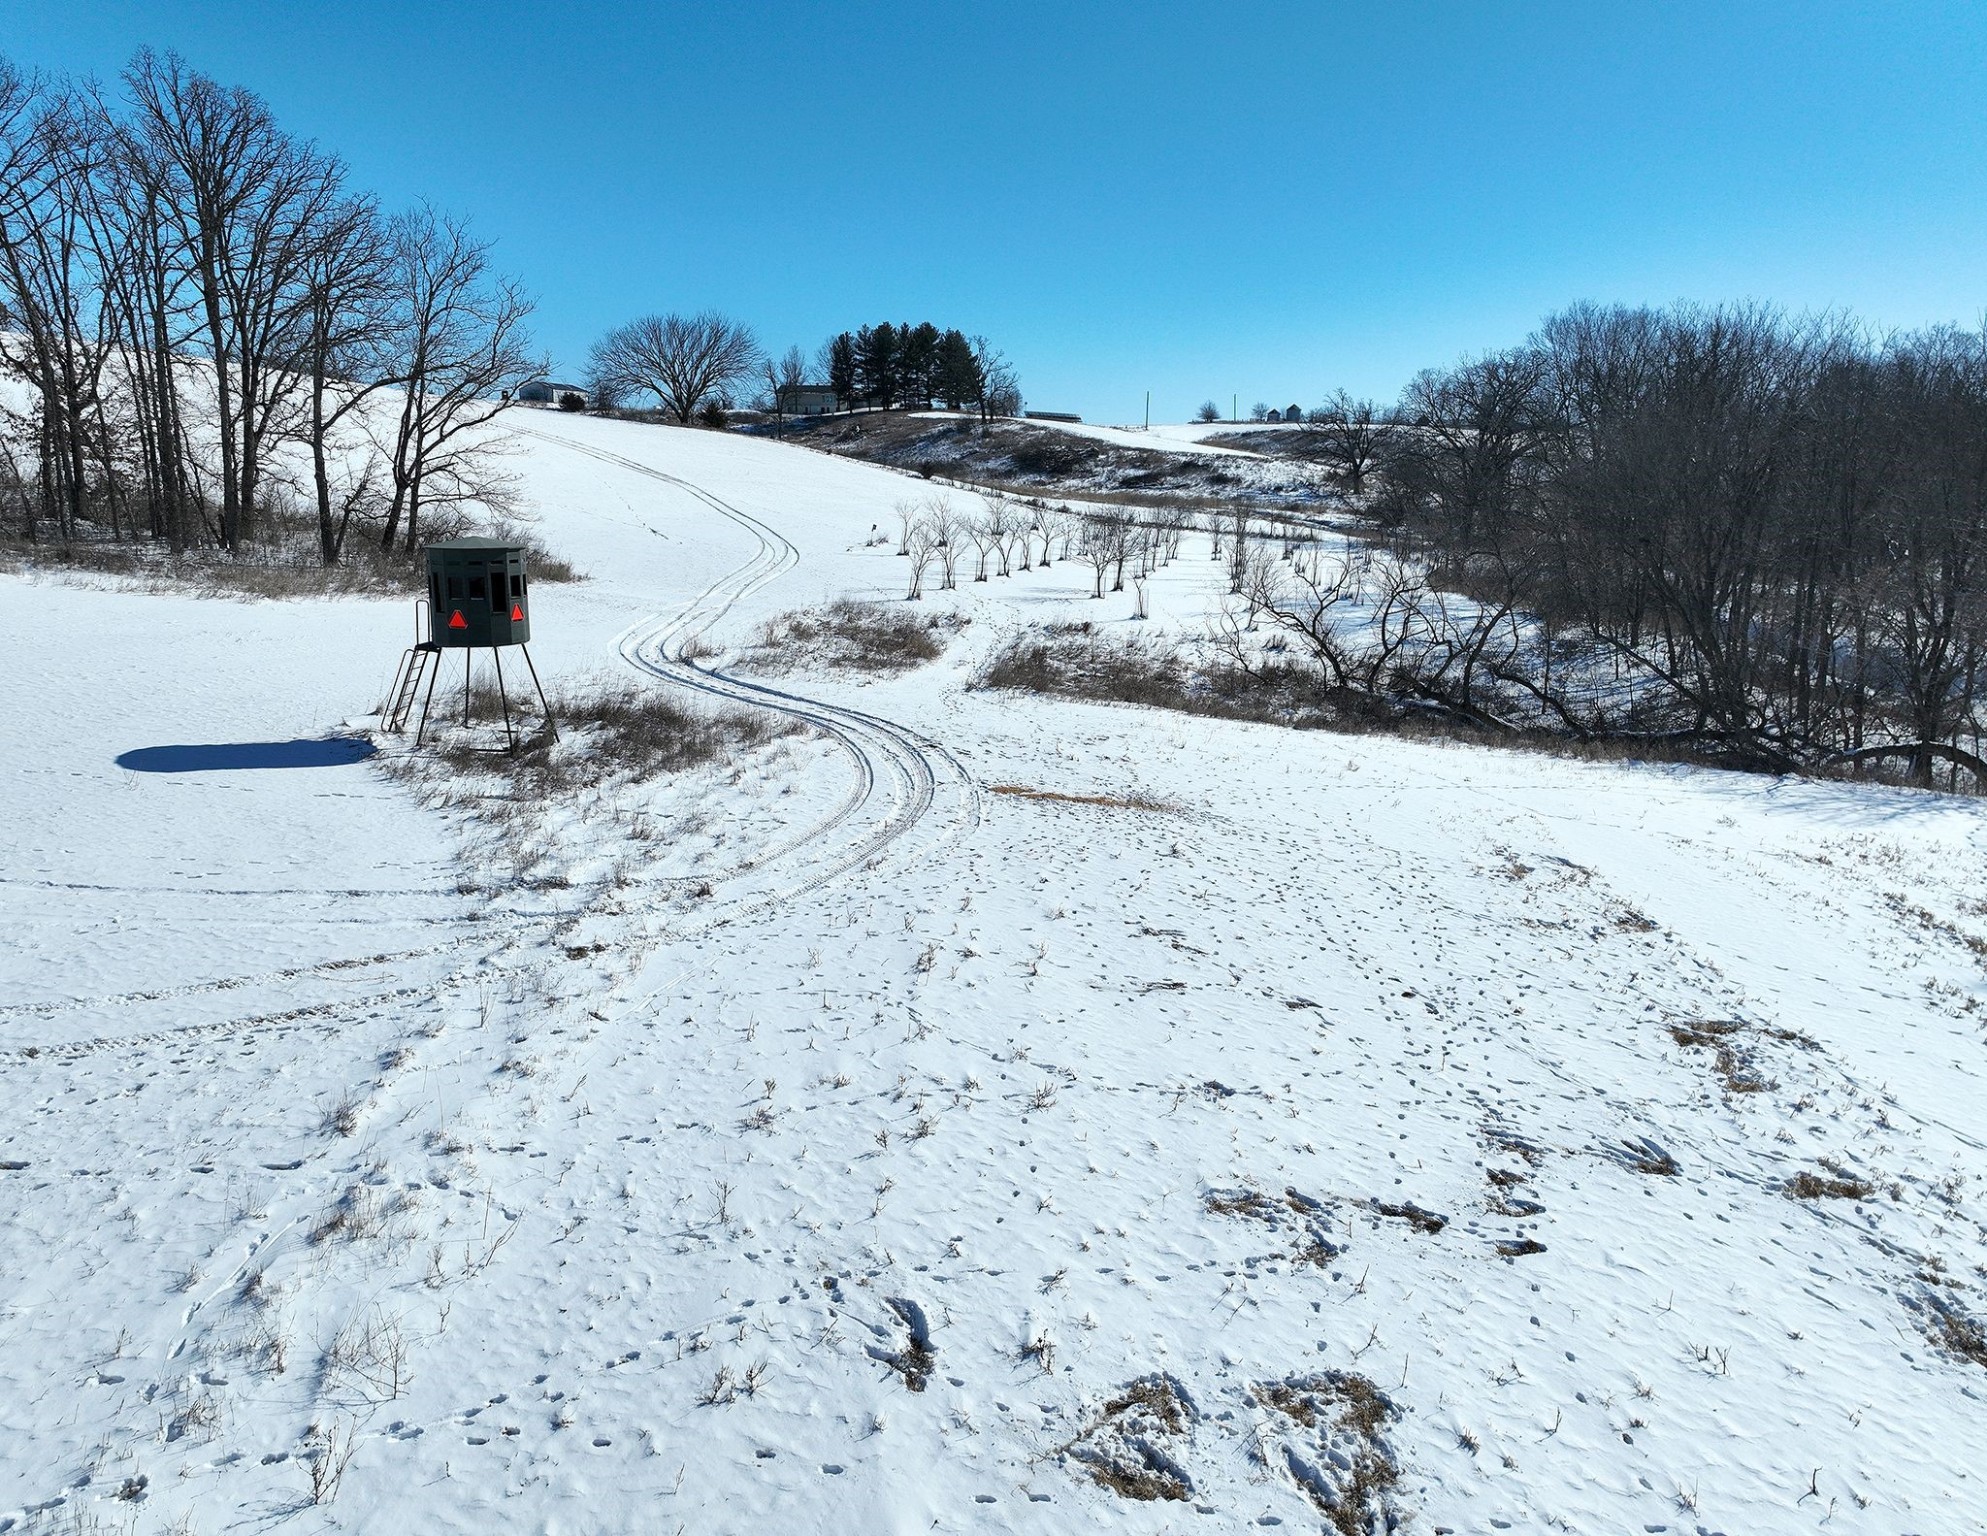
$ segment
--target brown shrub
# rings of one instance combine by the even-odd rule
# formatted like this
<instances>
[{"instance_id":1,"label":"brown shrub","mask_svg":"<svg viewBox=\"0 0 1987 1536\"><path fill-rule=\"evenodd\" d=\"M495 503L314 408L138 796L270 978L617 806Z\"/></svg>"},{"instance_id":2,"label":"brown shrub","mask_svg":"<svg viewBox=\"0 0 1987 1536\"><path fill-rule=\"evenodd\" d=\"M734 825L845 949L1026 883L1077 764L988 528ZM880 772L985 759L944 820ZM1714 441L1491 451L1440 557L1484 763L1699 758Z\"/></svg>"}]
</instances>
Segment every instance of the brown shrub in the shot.
<instances>
[{"instance_id":1,"label":"brown shrub","mask_svg":"<svg viewBox=\"0 0 1987 1536\"><path fill-rule=\"evenodd\" d=\"M1727 1093L1736 1095L1766 1092L1777 1087L1777 1083L1760 1075L1754 1068L1750 1054L1743 1046L1742 1038L1752 1027L1737 1021L1721 1020L1698 1020L1669 1025L1669 1032L1677 1044L1686 1048L1707 1049L1712 1052L1715 1071ZM1776 1038L1801 1039L1792 1032L1776 1032Z\"/></svg>"},{"instance_id":2,"label":"brown shrub","mask_svg":"<svg viewBox=\"0 0 1987 1536\"><path fill-rule=\"evenodd\" d=\"M1987 1366L1987 1330L1977 1321L1944 1304L1934 1304L1928 1332L1934 1343L1949 1354L1977 1365Z\"/></svg>"},{"instance_id":3,"label":"brown shrub","mask_svg":"<svg viewBox=\"0 0 1987 1536\"><path fill-rule=\"evenodd\" d=\"M903 671L939 657L948 639L968 622L955 614L923 614L900 605L842 599L820 608L790 613L764 623L752 642L752 664L761 670L780 671L798 667L847 668L870 672Z\"/></svg>"},{"instance_id":4,"label":"brown shrub","mask_svg":"<svg viewBox=\"0 0 1987 1536\"><path fill-rule=\"evenodd\" d=\"M629 681L560 690L549 701L562 738L555 743L516 698L510 702L514 722L531 741L515 758L489 747L487 726L481 733L443 732L435 748L436 758L458 771L495 771L508 775L520 797L548 798L609 781L630 781L702 766L804 728L768 713L733 710L703 710L682 703L664 688ZM493 690L476 690L471 697L471 717L485 722L502 717L500 701Z\"/></svg>"},{"instance_id":5,"label":"brown shrub","mask_svg":"<svg viewBox=\"0 0 1987 1536\"><path fill-rule=\"evenodd\" d=\"M1873 1186L1864 1181L1844 1176L1823 1176L1804 1170L1788 1181L1785 1192L1791 1198L1805 1200L1833 1199L1866 1200L1873 1194Z\"/></svg>"}]
</instances>

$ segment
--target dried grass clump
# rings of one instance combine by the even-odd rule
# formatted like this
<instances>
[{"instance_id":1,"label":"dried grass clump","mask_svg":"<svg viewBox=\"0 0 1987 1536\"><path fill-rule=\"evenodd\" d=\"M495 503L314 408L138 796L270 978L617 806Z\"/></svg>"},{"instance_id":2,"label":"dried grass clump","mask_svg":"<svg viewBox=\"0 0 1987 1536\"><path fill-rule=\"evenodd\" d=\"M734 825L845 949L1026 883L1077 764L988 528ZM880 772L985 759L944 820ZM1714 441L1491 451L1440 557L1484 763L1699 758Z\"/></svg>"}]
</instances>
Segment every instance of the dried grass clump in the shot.
<instances>
[{"instance_id":1,"label":"dried grass clump","mask_svg":"<svg viewBox=\"0 0 1987 1536\"><path fill-rule=\"evenodd\" d=\"M329 1390L353 1392L364 1399L376 1402L393 1401L403 1395L411 1383L409 1340L399 1318L390 1316L377 1306L363 1318L350 1320L333 1335L319 1353L324 1386Z\"/></svg>"},{"instance_id":2,"label":"dried grass clump","mask_svg":"<svg viewBox=\"0 0 1987 1536\"><path fill-rule=\"evenodd\" d=\"M1845 1199L1856 1201L1867 1200L1874 1192L1874 1187L1866 1181L1837 1174L1832 1170L1830 1177L1803 1170L1788 1181L1785 1191L1788 1197L1800 1200Z\"/></svg>"},{"instance_id":3,"label":"dried grass clump","mask_svg":"<svg viewBox=\"0 0 1987 1536\"><path fill-rule=\"evenodd\" d=\"M1715 1072L1727 1093L1735 1095L1766 1092L1778 1087L1777 1082L1764 1077L1754 1070L1749 1052L1743 1048L1742 1037L1749 1027L1738 1021L1699 1020L1670 1025L1669 1032L1678 1045L1692 1049L1705 1049L1712 1052Z\"/></svg>"},{"instance_id":4,"label":"dried grass clump","mask_svg":"<svg viewBox=\"0 0 1987 1536\"><path fill-rule=\"evenodd\" d=\"M1438 1234L1448 1225L1448 1218L1429 1211L1412 1203L1392 1204L1375 1200L1374 1207L1380 1215L1393 1219L1405 1221L1416 1230L1428 1235Z\"/></svg>"},{"instance_id":5,"label":"dried grass clump","mask_svg":"<svg viewBox=\"0 0 1987 1536\"><path fill-rule=\"evenodd\" d=\"M1202 716L1349 732L1383 729L1435 735L1421 726L1419 712L1405 711L1378 695L1329 685L1319 672L1282 662L1246 668L1189 656L1177 646L1141 637L1105 636L1086 622L1048 626L1018 635L990 659L977 679L980 687L1168 709Z\"/></svg>"},{"instance_id":6,"label":"dried grass clump","mask_svg":"<svg viewBox=\"0 0 1987 1536\"><path fill-rule=\"evenodd\" d=\"M1680 1173L1680 1165L1668 1150L1646 1137L1624 1142L1618 1156L1632 1170L1648 1176L1675 1177Z\"/></svg>"},{"instance_id":7,"label":"dried grass clump","mask_svg":"<svg viewBox=\"0 0 1987 1536\"><path fill-rule=\"evenodd\" d=\"M875 1346L868 1347L870 1356L896 1373L910 1392L919 1393L925 1391L936 1364L936 1353L931 1341L928 1319L919 1305L906 1298L886 1298L886 1303L904 1326L908 1337L903 1347L895 1351L887 1351Z\"/></svg>"},{"instance_id":8,"label":"dried grass clump","mask_svg":"<svg viewBox=\"0 0 1987 1536\"><path fill-rule=\"evenodd\" d=\"M213 1439L219 1432L222 1420L221 1405L212 1393L200 1392L186 1398L168 1420L163 1437L169 1443L185 1439L204 1441Z\"/></svg>"},{"instance_id":9,"label":"dried grass clump","mask_svg":"<svg viewBox=\"0 0 1987 1536\"><path fill-rule=\"evenodd\" d=\"M752 641L749 660L757 670L779 672L801 668L844 669L882 673L902 671L939 658L948 640L969 621L957 614L924 614L896 605L842 598L823 607L786 614L763 623Z\"/></svg>"},{"instance_id":10,"label":"dried grass clump","mask_svg":"<svg viewBox=\"0 0 1987 1536\"><path fill-rule=\"evenodd\" d=\"M1157 812L1172 812L1179 808L1170 802L1138 792L1115 795L1079 794L1049 790L1014 784L995 784L987 787L994 794L1032 800Z\"/></svg>"},{"instance_id":11,"label":"dried grass clump","mask_svg":"<svg viewBox=\"0 0 1987 1536\"><path fill-rule=\"evenodd\" d=\"M562 739L554 743L535 717L523 714L518 698L510 700L513 723L530 741L515 757L490 749L491 727L486 724L474 732L444 731L435 748L436 759L459 773L496 772L509 778L519 798L545 799L608 783L640 780L714 763L803 728L766 713L689 707L664 689L628 681L565 689L549 700ZM502 719L502 704L494 690L472 691L471 717L483 723Z\"/></svg>"},{"instance_id":12,"label":"dried grass clump","mask_svg":"<svg viewBox=\"0 0 1987 1536\"><path fill-rule=\"evenodd\" d=\"M1193 1483L1168 1446L1188 1436L1195 1414L1182 1386L1169 1375L1154 1374L1135 1381L1105 1403L1092 1422L1062 1447L1059 1453L1076 1458L1094 1482L1126 1498L1138 1501L1183 1501L1191 1494Z\"/></svg>"},{"instance_id":13,"label":"dried grass clump","mask_svg":"<svg viewBox=\"0 0 1987 1536\"><path fill-rule=\"evenodd\" d=\"M1262 1191L1243 1187L1242 1189L1209 1191L1204 1198L1205 1209L1214 1214L1245 1217L1272 1222L1277 1220L1276 1205Z\"/></svg>"},{"instance_id":14,"label":"dried grass clump","mask_svg":"<svg viewBox=\"0 0 1987 1536\"><path fill-rule=\"evenodd\" d=\"M1014 638L988 661L979 679L981 687L1182 709L1188 706L1188 668L1178 649L1135 639L1108 640L1093 633L1089 624L1058 625Z\"/></svg>"},{"instance_id":15,"label":"dried grass clump","mask_svg":"<svg viewBox=\"0 0 1987 1536\"><path fill-rule=\"evenodd\" d=\"M1886 893L1885 902L1900 919L1911 923L1928 932L1947 939L1964 947L1978 960L1987 961L1987 939L1966 932L1954 924L1911 902L1901 893Z\"/></svg>"},{"instance_id":16,"label":"dried grass clump","mask_svg":"<svg viewBox=\"0 0 1987 1536\"><path fill-rule=\"evenodd\" d=\"M357 1242L381 1236L390 1220L406 1207L405 1194L382 1195L379 1189L364 1183L355 1183L350 1186L310 1229L306 1240L315 1247L336 1238Z\"/></svg>"},{"instance_id":17,"label":"dried grass clump","mask_svg":"<svg viewBox=\"0 0 1987 1536\"><path fill-rule=\"evenodd\" d=\"M1401 1410L1369 1379L1351 1372L1331 1371L1259 1384L1253 1390L1257 1399L1293 1426L1282 1446L1287 1470L1335 1530L1345 1536L1366 1536L1373 1530L1392 1530L1397 1522L1392 1496L1401 1472L1384 1433L1389 1425Z\"/></svg>"},{"instance_id":18,"label":"dried grass clump","mask_svg":"<svg viewBox=\"0 0 1987 1536\"><path fill-rule=\"evenodd\" d=\"M251 600L419 594L425 585L425 566L419 551L381 550L376 538L353 531L336 566L323 565L313 513L274 505L259 510L258 524L238 555L204 544L178 552L148 539L111 539L106 529L65 541L31 543L15 538L0 539L0 571L91 574L110 577L143 590ZM514 528L500 525L492 532L523 544L532 581L554 583L582 579L572 566ZM459 530L444 526L429 530L432 538L446 537Z\"/></svg>"},{"instance_id":19,"label":"dried grass clump","mask_svg":"<svg viewBox=\"0 0 1987 1536\"><path fill-rule=\"evenodd\" d=\"M1930 1308L1929 1336L1938 1347L1956 1358L1987 1368L1987 1330L1981 1323L1950 1306L1935 1301Z\"/></svg>"},{"instance_id":20,"label":"dried grass clump","mask_svg":"<svg viewBox=\"0 0 1987 1536\"><path fill-rule=\"evenodd\" d=\"M359 1104L348 1094L327 1109L322 1119L322 1129L326 1134L347 1137L354 1135L358 1127Z\"/></svg>"},{"instance_id":21,"label":"dried grass clump","mask_svg":"<svg viewBox=\"0 0 1987 1536\"><path fill-rule=\"evenodd\" d=\"M1257 1189L1245 1188L1207 1191L1202 1202L1208 1213L1262 1222L1275 1229L1293 1228L1296 1244L1290 1255L1291 1261L1323 1268L1345 1250L1331 1239L1331 1215L1326 1203L1288 1187L1279 1200Z\"/></svg>"}]
</instances>

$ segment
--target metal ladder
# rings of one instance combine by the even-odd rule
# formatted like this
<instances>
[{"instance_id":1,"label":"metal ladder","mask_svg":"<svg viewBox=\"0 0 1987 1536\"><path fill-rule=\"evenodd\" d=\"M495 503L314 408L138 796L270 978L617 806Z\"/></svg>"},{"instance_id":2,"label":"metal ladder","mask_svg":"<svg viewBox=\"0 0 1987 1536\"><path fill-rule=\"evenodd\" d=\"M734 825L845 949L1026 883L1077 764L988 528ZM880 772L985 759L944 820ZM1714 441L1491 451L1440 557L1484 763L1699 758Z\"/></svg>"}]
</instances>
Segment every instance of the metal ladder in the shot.
<instances>
[{"instance_id":1,"label":"metal ladder","mask_svg":"<svg viewBox=\"0 0 1987 1536\"><path fill-rule=\"evenodd\" d=\"M418 599L416 605L416 643L404 652L380 711L382 734L397 734L403 732L422 686L440 665L440 649L433 641L420 639L424 631L423 614L428 605L426 599Z\"/></svg>"}]
</instances>

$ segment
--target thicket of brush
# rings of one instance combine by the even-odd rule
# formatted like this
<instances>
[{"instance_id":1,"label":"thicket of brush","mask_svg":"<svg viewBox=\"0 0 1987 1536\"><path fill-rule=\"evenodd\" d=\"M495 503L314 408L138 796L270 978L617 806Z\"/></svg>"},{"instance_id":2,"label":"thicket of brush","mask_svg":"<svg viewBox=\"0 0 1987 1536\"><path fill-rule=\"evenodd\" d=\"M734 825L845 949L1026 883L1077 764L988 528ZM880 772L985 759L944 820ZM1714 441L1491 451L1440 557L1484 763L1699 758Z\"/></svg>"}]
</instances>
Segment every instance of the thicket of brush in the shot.
<instances>
[{"instance_id":1,"label":"thicket of brush","mask_svg":"<svg viewBox=\"0 0 1987 1536\"><path fill-rule=\"evenodd\" d=\"M1335 684L1318 667L1302 661L1273 659L1240 666L1216 648L1101 634L1085 623L1023 631L991 656L977 679L977 685L1089 701L1133 704L1208 717L1352 734L1383 733L1427 740L1459 740L1505 746L1594 761L1648 760L1730 766L1717 750L1682 739L1578 738L1546 726L1492 729L1454 711L1362 684Z\"/></svg>"},{"instance_id":2,"label":"thicket of brush","mask_svg":"<svg viewBox=\"0 0 1987 1536\"><path fill-rule=\"evenodd\" d=\"M1489 729L1542 722L1576 739L1668 740L1759 768L1888 765L1922 785L1987 781L1980 702L1987 679L1987 335L1944 328L1876 339L1837 317L1797 321L1765 308L1659 310L1580 307L1552 318L1524 345L1420 376L1388 417L1349 411L1327 435L1351 504L1371 519L1397 567L1316 559L1258 571L1248 592L1255 617L1278 624L1337 682L1447 707Z\"/></svg>"}]
</instances>

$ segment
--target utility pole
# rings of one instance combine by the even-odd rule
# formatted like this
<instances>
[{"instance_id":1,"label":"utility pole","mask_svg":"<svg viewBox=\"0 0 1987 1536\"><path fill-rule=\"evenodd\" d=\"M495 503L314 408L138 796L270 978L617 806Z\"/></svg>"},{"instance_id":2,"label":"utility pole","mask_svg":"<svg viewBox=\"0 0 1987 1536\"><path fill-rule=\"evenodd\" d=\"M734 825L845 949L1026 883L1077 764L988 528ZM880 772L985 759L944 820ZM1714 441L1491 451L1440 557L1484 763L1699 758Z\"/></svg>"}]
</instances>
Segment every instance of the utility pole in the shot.
<instances>
[{"instance_id":1,"label":"utility pole","mask_svg":"<svg viewBox=\"0 0 1987 1536\"><path fill-rule=\"evenodd\" d=\"M1148 390L1145 396L1144 430L1149 432L1150 418L1150 391Z\"/></svg>"},{"instance_id":2,"label":"utility pole","mask_svg":"<svg viewBox=\"0 0 1987 1536\"><path fill-rule=\"evenodd\" d=\"M1231 423L1239 422L1239 395L1237 394L1231 397Z\"/></svg>"}]
</instances>

